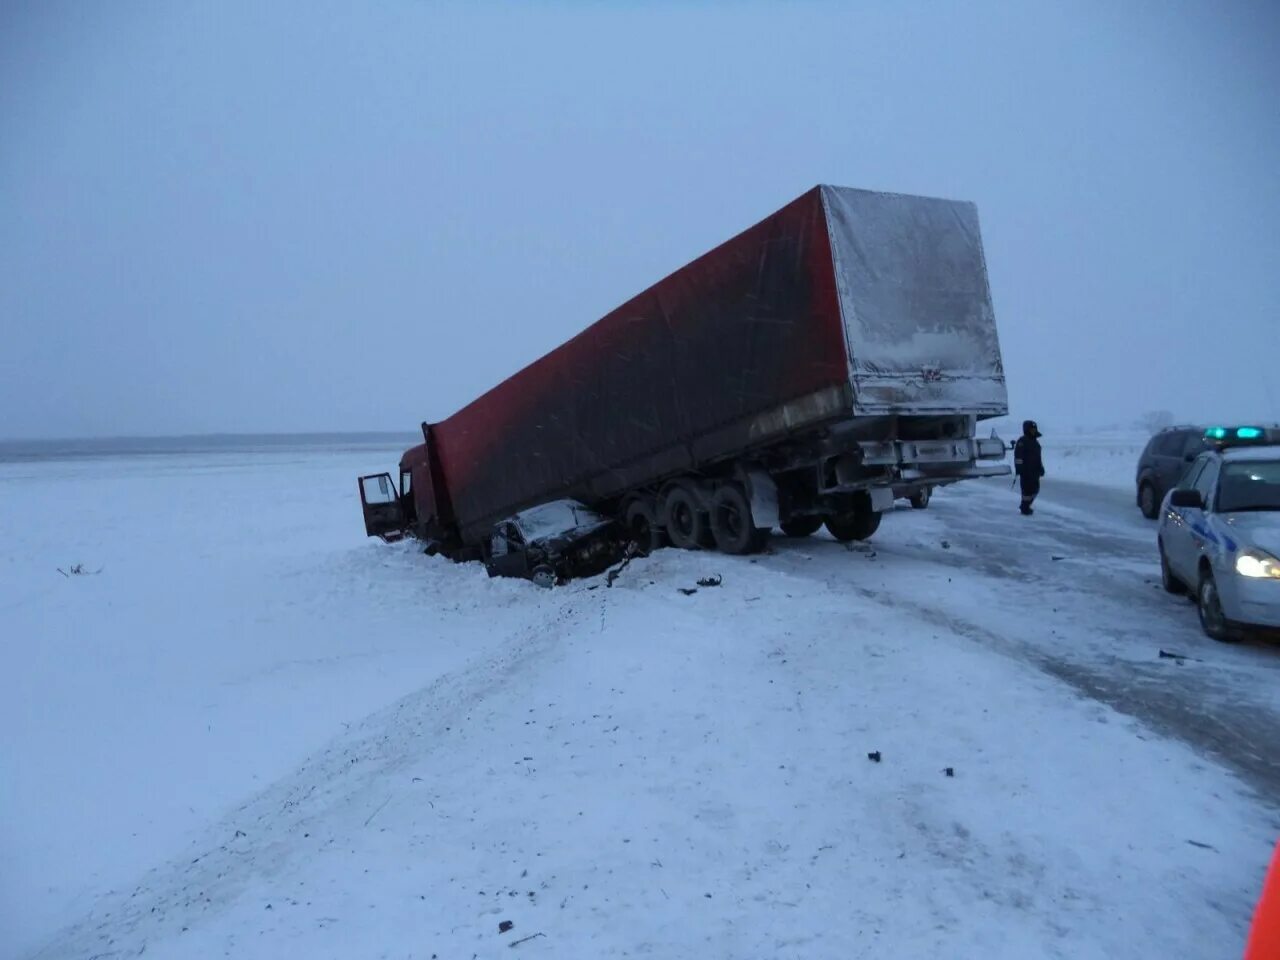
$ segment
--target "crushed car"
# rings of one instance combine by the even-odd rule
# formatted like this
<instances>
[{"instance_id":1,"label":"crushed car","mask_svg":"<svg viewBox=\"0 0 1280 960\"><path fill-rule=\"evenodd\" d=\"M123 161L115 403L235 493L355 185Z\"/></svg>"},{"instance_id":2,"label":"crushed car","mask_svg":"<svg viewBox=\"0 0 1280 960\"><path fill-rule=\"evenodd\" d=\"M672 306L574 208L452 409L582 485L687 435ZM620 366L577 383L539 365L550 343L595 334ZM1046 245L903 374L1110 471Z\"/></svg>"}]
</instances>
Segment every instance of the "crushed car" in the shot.
<instances>
[{"instance_id":1,"label":"crushed car","mask_svg":"<svg viewBox=\"0 0 1280 960\"><path fill-rule=\"evenodd\" d=\"M482 560L490 577L515 577L528 579L540 586L548 588L574 578L598 575L623 558L627 547L619 523L574 500L560 499L528 509L496 523L482 545Z\"/></svg>"}]
</instances>

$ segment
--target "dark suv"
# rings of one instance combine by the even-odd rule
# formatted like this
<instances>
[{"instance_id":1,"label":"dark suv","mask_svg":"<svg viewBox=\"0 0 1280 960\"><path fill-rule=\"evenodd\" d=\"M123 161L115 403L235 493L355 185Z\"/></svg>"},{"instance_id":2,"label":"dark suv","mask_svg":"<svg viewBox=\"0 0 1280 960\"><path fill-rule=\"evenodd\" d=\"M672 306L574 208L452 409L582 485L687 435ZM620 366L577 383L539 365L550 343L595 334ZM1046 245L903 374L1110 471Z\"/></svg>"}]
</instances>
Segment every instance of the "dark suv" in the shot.
<instances>
[{"instance_id":1,"label":"dark suv","mask_svg":"<svg viewBox=\"0 0 1280 960\"><path fill-rule=\"evenodd\" d=\"M1156 519L1166 492L1175 487L1190 463L1209 446L1205 439L1205 429L1199 426L1178 426L1164 429L1151 438L1139 459L1136 476L1137 503L1144 516L1150 519Z\"/></svg>"}]
</instances>

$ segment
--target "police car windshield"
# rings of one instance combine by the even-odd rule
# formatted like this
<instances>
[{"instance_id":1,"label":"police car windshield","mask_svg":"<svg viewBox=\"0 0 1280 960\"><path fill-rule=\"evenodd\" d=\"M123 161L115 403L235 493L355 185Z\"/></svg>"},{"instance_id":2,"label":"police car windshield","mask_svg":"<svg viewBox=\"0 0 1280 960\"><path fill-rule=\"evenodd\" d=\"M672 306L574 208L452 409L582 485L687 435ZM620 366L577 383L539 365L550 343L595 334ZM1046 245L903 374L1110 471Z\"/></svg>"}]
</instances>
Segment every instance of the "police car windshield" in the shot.
<instances>
[{"instance_id":1,"label":"police car windshield","mask_svg":"<svg viewBox=\"0 0 1280 960\"><path fill-rule=\"evenodd\" d=\"M1271 460L1243 461L1225 464L1219 483L1217 510L1221 513L1252 511L1280 511L1280 459Z\"/></svg>"}]
</instances>

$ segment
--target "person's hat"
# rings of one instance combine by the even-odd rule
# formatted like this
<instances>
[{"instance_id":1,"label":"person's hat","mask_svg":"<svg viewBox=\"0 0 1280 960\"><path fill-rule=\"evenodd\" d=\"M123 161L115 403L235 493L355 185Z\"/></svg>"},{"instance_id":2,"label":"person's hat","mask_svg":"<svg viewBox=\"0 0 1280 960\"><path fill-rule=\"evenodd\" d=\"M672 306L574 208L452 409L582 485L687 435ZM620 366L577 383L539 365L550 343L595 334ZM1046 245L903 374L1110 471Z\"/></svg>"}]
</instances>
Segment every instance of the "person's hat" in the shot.
<instances>
[{"instance_id":1,"label":"person's hat","mask_svg":"<svg viewBox=\"0 0 1280 960\"><path fill-rule=\"evenodd\" d=\"M1024 435L1033 435L1038 438L1043 436L1039 431L1037 423L1033 420L1025 420L1023 423L1023 429Z\"/></svg>"}]
</instances>

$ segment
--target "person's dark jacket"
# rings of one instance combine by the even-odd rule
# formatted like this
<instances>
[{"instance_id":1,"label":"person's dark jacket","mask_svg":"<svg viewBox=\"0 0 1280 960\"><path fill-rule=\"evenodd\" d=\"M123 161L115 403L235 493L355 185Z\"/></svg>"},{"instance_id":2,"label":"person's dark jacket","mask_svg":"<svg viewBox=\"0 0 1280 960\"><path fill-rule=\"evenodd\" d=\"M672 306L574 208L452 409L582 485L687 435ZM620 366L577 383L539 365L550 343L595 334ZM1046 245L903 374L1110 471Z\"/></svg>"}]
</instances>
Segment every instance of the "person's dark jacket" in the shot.
<instances>
[{"instance_id":1,"label":"person's dark jacket","mask_svg":"<svg viewBox=\"0 0 1280 960\"><path fill-rule=\"evenodd\" d=\"M1031 435L1024 435L1016 441L1014 448L1014 463L1016 475L1020 477L1039 478L1045 475L1042 456L1041 446L1038 439Z\"/></svg>"}]
</instances>

